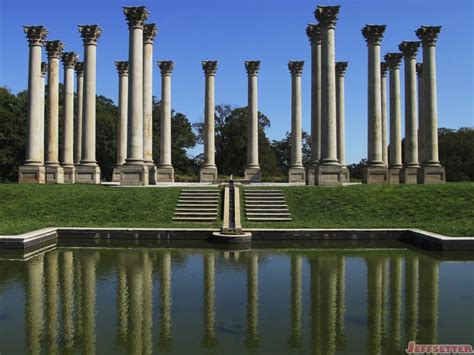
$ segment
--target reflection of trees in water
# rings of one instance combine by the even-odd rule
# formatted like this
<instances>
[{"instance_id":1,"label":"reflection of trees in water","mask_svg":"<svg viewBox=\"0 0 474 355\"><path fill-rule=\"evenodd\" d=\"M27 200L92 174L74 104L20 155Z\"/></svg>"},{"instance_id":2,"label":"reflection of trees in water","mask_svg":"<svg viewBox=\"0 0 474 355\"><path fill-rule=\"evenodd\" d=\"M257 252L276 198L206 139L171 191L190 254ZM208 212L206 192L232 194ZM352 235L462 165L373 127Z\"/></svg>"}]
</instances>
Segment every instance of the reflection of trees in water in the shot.
<instances>
[{"instance_id":1,"label":"reflection of trees in water","mask_svg":"<svg viewBox=\"0 0 474 355\"><path fill-rule=\"evenodd\" d=\"M31 354L69 352L96 353L96 285L101 276L115 270L117 286L115 302L117 316L116 345L131 353L151 353L155 350L173 351L172 302L173 266L187 262L182 253L175 254L172 250L121 250L114 253L75 249L58 249L28 260L25 264L26 322L26 350ZM428 257L394 252L390 254L363 254L367 269L367 354L402 353L408 339L424 343L437 343L439 263ZM345 257L339 253L314 253L305 257L293 251L288 259L290 279L289 292L290 314L287 341L289 349L305 349L309 345L311 353L329 355L348 347L344 324L346 289L345 284L346 270ZM247 278L246 311L247 327L243 345L250 349L261 349L262 343L259 334L259 266L262 262L258 249L230 255L228 261L245 268ZM214 349L219 341L215 331L216 316L216 296L219 292L215 282L218 260L225 260L224 252L202 251L203 267L202 285L203 289L201 346ZM309 266L310 337L308 345L303 340L303 289L304 285L303 266L305 258ZM159 291L157 323L153 324L153 295L154 281ZM153 341L155 332L157 337L155 347ZM179 258L179 263L175 263L175 255Z\"/></svg>"}]
</instances>

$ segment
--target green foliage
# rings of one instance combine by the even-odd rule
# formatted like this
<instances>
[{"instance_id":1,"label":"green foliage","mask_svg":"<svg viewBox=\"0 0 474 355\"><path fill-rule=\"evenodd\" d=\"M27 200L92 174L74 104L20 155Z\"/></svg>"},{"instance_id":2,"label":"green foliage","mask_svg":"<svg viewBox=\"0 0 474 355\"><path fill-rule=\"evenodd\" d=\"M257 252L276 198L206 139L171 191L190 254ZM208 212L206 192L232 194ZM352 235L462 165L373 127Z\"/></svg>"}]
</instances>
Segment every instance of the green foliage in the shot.
<instances>
[{"instance_id":1,"label":"green foliage","mask_svg":"<svg viewBox=\"0 0 474 355\"><path fill-rule=\"evenodd\" d=\"M273 140L271 144L272 149L276 157L278 166L282 173L286 175L290 166L291 162L291 132L286 132L285 138L281 140ZM311 137L304 130L302 133L302 158L303 164L306 168L310 162L311 156L311 144L310 146Z\"/></svg>"},{"instance_id":2,"label":"green foliage","mask_svg":"<svg viewBox=\"0 0 474 355\"><path fill-rule=\"evenodd\" d=\"M446 176L448 181L474 181L474 129L469 127L464 127L457 130L442 128L439 131L439 148L441 164L446 168Z\"/></svg>"},{"instance_id":3,"label":"green foliage","mask_svg":"<svg viewBox=\"0 0 474 355\"><path fill-rule=\"evenodd\" d=\"M351 180L358 181L362 180L362 175L364 167L367 165L367 159L363 159L358 163L354 163L347 166L350 172L350 176Z\"/></svg>"},{"instance_id":4,"label":"green foliage","mask_svg":"<svg viewBox=\"0 0 474 355\"><path fill-rule=\"evenodd\" d=\"M113 101L103 96L97 96L96 101L96 158L101 169L102 179L110 181L112 177L113 169L116 163L117 149L118 123L118 108L114 105Z\"/></svg>"}]
</instances>

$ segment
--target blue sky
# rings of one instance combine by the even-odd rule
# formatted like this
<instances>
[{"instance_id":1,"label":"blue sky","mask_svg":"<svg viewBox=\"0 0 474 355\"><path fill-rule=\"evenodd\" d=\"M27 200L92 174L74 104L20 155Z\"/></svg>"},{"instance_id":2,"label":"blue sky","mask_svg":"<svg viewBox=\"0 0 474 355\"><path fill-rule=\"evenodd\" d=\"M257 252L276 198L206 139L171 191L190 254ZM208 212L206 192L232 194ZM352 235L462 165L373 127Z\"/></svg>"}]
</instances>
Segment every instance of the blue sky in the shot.
<instances>
[{"instance_id":1,"label":"blue sky","mask_svg":"<svg viewBox=\"0 0 474 355\"><path fill-rule=\"evenodd\" d=\"M117 60L128 60L128 29L121 7L146 5L150 13L149 22L157 23L159 30L154 49L154 60L175 60L175 66L172 79L172 102L175 109L186 114L192 123L203 120L204 78L200 60L219 60L216 78L216 103L245 106L247 98L246 72L243 64L245 60L262 60L259 78L259 109L270 118L272 126L267 133L272 139L281 139L290 128L290 76L287 66L288 60L304 60L303 84L303 129L310 131L310 46L305 33L306 23L315 23L313 12L318 2L302 0L161 0L150 1L84 0L41 1L23 0L0 0L0 85L9 87L15 93L27 87L28 45L21 27L26 24L46 26L49 31L48 40L59 39L65 42L65 51L76 51L82 56L83 47L77 28L77 24L99 24L104 30L97 49L97 92L117 102L118 79L113 62ZM336 59L350 62L346 75L346 153L348 163L358 161L367 156L367 47L360 30L366 23L387 25L381 53L397 51L399 43L404 40L417 40L414 31L422 24L443 26L437 45L439 127L474 126L473 91L474 16L473 0L405 0L399 1L385 0L327 1L323 4L342 5L336 30ZM160 97L160 74L155 65L153 87L154 95ZM199 154L203 147L197 147L190 154Z\"/></svg>"}]
</instances>

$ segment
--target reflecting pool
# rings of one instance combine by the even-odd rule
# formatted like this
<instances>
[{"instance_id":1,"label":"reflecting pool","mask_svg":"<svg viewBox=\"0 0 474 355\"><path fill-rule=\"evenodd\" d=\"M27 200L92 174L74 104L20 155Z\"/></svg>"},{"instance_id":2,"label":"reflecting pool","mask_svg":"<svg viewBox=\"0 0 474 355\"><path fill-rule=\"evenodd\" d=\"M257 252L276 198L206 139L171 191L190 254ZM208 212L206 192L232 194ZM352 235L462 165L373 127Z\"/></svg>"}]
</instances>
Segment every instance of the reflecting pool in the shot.
<instances>
[{"instance_id":1,"label":"reflecting pool","mask_svg":"<svg viewBox=\"0 0 474 355\"><path fill-rule=\"evenodd\" d=\"M199 248L141 247L59 247L24 260L0 260L0 353L47 353L126 353L147 354L165 352L180 354L210 353L229 354L255 353L276 354L300 353L317 354L403 354L410 339L420 343L474 344L474 261L451 254L441 256L419 252L405 247L382 249L301 248L275 249L263 245L247 250L234 251Z\"/></svg>"}]
</instances>

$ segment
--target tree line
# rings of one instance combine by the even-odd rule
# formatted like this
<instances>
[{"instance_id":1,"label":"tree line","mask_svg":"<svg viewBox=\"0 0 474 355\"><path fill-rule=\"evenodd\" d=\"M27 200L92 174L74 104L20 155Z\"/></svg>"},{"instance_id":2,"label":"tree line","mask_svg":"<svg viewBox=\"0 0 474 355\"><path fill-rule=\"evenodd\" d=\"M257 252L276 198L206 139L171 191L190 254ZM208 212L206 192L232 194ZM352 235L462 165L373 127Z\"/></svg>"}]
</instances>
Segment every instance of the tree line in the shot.
<instances>
[{"instance_id":1,"label":"tree line","mask_svg":"<svg viewBox=\"0 0 474 355\"><path fill-rule=\"evenodd\" d=\"M26 138L27 92L23 91L15 95L4 87L0 87L0 182L15 182L18 178L18 168L24 159ZM220 175L227 176L243 176L247 154L247 108L228 105L217 105L215 109L215 132L216 164ZM188 150L203 142L203 130L204 126L202 122L192 124L185 114L172 110L172 159L178 181L197 181L204 154L189 156ZM463 181L474 180L474 128L461 128L457 130L442 128L439 131L439 146L441 162L446 169L448 181ZM96 157L104 179L110 181L116 160L118 109L111 99L98 95L96 102ZM272 181L286 181L290 160L291 143L289 132L280 140L272 140L265 134L270 125L270 119L259 111L259 159L264 179ZM160 101L153 97L153 159L158 164L159 158L160 120L161 116ZM307 165L310 160L310 136L303 131L303 164ZM353 178L360 179L365 160L349 166ZM59 114L62 118L63 87L60 83L59 98ZM61 147L62 125L60 121L59 143ZM47 133L47 119L44 126Z\"/></svg>"}]
</instances>

